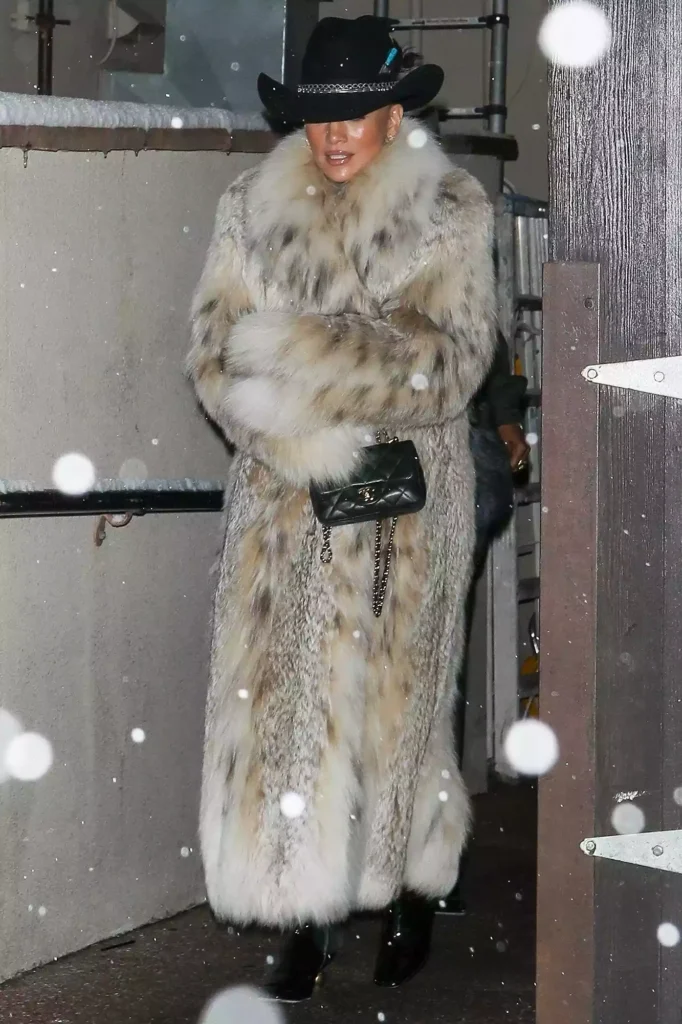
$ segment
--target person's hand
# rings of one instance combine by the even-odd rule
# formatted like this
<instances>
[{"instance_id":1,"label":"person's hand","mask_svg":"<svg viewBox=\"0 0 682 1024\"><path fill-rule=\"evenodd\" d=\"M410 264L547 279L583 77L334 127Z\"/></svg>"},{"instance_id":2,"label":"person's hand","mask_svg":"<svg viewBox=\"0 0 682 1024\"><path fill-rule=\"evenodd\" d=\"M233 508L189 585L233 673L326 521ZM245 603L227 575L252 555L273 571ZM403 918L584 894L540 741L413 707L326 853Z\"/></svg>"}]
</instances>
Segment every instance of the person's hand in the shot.
<instances>
[{"instance_id":1,"label":"person's hand","mask_svg":"<svg viewBox=\"0 0 682 1024\"><path fill-rule=\"evenodd\" d=\"M498 427L498 433L505 445L509 456L512 472L519 472L527 467L530 448L526 440L522 427L516 424L507 424Z\"/></svg>"}]
</instances>

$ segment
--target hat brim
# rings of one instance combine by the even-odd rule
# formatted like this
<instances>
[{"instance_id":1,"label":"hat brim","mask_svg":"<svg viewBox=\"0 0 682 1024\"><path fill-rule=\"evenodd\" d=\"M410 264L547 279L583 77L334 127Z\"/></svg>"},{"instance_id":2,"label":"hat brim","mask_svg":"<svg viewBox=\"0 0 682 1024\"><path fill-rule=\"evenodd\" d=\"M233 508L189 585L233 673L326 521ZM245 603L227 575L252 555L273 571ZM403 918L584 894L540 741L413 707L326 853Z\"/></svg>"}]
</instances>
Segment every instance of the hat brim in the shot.
<instances>
[{"instance_id":1,"label":"hat brim","mask_svg":"<svg viewBox=\"0 0 682 1024\"><path fill-rule=\"evenodd\" d=\"M350 93L299 93L276 81L266 74L259 75L257 86L260 99L266 111L272 118L293 124L354 120L363 117L375 110L394 104L400 104L406 111L417 110L429 104L437 95L443 84L444 72L438 65L426 64L415 69L396 82L391 90L378 92Z\"/></svg>"}]
</instances>

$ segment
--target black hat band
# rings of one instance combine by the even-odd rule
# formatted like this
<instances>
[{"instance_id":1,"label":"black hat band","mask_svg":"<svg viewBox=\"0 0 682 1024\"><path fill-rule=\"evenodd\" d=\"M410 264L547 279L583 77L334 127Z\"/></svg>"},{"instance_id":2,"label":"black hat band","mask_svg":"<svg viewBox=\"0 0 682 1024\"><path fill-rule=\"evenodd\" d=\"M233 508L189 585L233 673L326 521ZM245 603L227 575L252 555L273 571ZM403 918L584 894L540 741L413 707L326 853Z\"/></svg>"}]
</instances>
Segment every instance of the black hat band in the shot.
<instances>
[{"instance_id":1,"label":"black hat band","mask_svg":"<svg viewBox=\"0 0 682 1024\"><path fill-rule=\"evenodd\" d=\"M297 94L352 94L372 92L389 92L396 87L396 81L385 81L387 82L363 83L316 84L304 84L297 87Z\"/></svg>"}]
</instances>

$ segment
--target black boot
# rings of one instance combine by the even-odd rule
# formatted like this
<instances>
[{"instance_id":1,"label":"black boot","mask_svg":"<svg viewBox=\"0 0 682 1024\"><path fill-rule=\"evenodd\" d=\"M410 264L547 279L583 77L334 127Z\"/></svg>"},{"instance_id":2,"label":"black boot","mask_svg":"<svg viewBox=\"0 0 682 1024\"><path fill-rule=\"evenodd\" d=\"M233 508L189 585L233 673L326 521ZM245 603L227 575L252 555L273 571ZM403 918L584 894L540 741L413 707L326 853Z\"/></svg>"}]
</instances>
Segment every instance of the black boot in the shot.
<instances>
[{"instance_id":1,"label":"black boot","mask_svg":"<svg viewBox=\"0 0 682 1024\"><path fill-rule=\"evenodd\" d=\"M271 999L291 1003L295 1003L309 999L312 995L316 985L321 981L322 972L335 956L335 937L330 928L317 928L311 925L306 925L298 928L287 936L280 958L270 980L265 986L265 991Z\"/></svg>"},{"instance_id":2,"label":"black boot","mask_svg":"<svg viewBox=\"0 0 682 1024\"><path fill-rule=\"evenodd\" d=\"M374 980L375 984L382 987L395 987L412 978L424 967L429 957L434 916L434 902L413 893L406 892L386 910L380 947L375 967Z\"/></svg>"}]
</instances>

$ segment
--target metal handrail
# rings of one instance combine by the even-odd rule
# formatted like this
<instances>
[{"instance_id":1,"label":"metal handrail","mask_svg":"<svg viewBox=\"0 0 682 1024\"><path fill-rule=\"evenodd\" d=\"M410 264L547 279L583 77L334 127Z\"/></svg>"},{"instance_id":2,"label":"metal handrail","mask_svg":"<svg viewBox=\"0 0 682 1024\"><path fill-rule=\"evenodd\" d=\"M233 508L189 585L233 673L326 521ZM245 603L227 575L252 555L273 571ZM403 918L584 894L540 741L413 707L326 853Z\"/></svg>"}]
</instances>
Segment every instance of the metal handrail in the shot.
<instances>
[{"instance_id":1,"label":"metal handrail","mask_svg":"<svg viewBox=\"0 0 682 1024\"><path fill-rule=\"evenodd\" d=\"M18 518L101 515L143 516L147 514L217 512L224 508L224 484L220 482L191 480L135 482L134 486L122 485L121 481L99 481L93 489L81 495L69 495L53 488L37 488L22 483L0 482L0 518Z\"/></svg>"}]
</instances>

